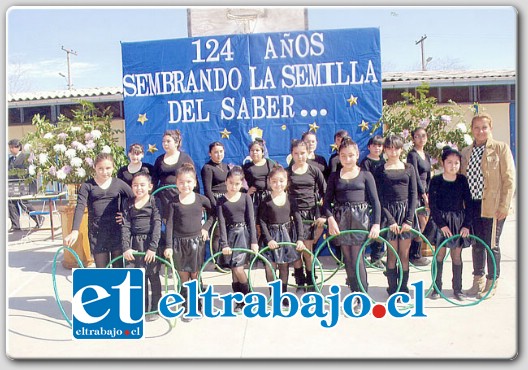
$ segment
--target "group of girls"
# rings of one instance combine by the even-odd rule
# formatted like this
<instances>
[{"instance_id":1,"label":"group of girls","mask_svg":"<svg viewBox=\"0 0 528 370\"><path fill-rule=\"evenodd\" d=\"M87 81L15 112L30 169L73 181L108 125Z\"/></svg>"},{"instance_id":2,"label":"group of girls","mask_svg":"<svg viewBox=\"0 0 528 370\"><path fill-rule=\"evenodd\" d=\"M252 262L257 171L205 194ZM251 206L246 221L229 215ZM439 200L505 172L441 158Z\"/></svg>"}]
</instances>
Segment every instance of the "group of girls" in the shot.
<instances>
[{"instance_id":1,"label":"group of girls","mask_svg":"<svg viewBox=\"0 0 528 370\"><path fill-rule=\"evenodd\" d=\"M399 136L389 136L382 142L387 160L372 172L358 166L359 147L343 130L336 133L337 159L326 165L324 158L315 154L317 140L313 132L306 133L301 140L293 140L291 144L291 163L286 169L264 156L265 146L262 140L253 141L249 147L251 161L241 166L228 166L222 162L225 154L222 142L211 143L209 147L210 160L201 170L205 196L199 193L196 171L191 157L180 150L182 137L178 130L165 131L162 142L165 152L156 159L154 166L142 163L144 153L141 144L132 144L129 149L130 164L118 170L118 178L113 178L114 164L110 154L101 154L94 160L95 176L80 186L72 233L65 238L65 243L70 246L76 242L83 211L88 206L90 248L97 268L105 267L113 260L113 267L123 266L117 257L121 255L136 266L146 268L146 286L150 282L151 300L146 290L144 311L156 311L161 294L159 271L161 256L172 260L182 283L197 278L205 257L205 242L209 237L211 226L217 220L217 232L212 235L213 252L222 251L218 265L231 269L233 291L248 294L249 286L244 269L249 255L240 249L261 250L287 290L289 267L293 264L295 281L299 291L313 291L317 277L312 271L313 246L328 221L328 233L335 236L343 254L348 285L351 291L359 291L358 274L364 288L369 289L363 256L358 253L366 238L378 238L381 225L390 227L387 237L400 259L402 272L400 291L408 292L410 231L414 223L414 213L417 201L417 175L414 167L401 161L403 142ZM456 198L466 192L456 166L460 166L460 153L451 149L442 157L445 168L444 175L431 181L429 205L441 239L460 232L468 235L468 217L463 215L465 200ZM394 253L387 253L388 294L396 293L399 275ZM460 252L452 253L458 277L461 273ZM266 280L273 280L274 272L266 263ZM361 234L340 233L349 229L366 230ZM436 285L441 289L441 270L439 265ZM449 190L450 202L445 202L445 189ZM462 297L459 281L454 291ZM237 303L235 310L240 312L244 303ZM161 190L154 196L150 195L153 189ZM454 185L457 191L450 193ZM181 295L186 296L185 287Z\"/></svg>"}]
</instances>

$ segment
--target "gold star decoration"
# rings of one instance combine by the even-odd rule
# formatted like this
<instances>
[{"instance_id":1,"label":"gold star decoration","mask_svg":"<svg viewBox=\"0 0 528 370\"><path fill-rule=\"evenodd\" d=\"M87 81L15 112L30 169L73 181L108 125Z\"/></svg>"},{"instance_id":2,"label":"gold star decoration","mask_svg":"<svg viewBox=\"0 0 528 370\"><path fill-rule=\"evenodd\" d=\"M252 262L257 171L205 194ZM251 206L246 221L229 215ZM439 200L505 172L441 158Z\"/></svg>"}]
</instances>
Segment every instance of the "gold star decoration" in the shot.
<instances>
[{"instance_id":1,"label":"gold star decoration","mask_svg":"<svg viewBox=\"0 0 528 370\"><path fill-rule=\"evenodd\" d=\"M362 128L361 129L362 132L369 129L369 124L363 120L362 121L358 126Z\"/></svg>"},{"instance_id":2,"label":"gold star decoration","mask_svg":"<svg viewBox=\"0 0 528 370\"><path fill-rule=\"evenodd\" d=\"M319 127L320 126L317 126L316 122L311 123L313 124L309 124L310 129L309 130L314 132L315 133L316 133Z\"/></svg>"},{"instance_id":3,"label":"gold star decoration","mask_svg":"<svg viewBox=\"0 0 528 370\"><path fill-rule=\"evenodd\" d=\"M228 128L224 128L224 130L220 132L221 134L222 139L229 139L229 135L232 133L226 129Z\"/></svg>"},{"instance_id":4,"label":"gold star decoration","mask_svg":"<svg viewBox=\"0 0 528 370\"><path fill-rule=\"evenodd\" d=\"M263 130L257 127L253 127L252 129L248 131L253 141L256 138L262 138L263 132Z\"/></svg>"},{"instance_id":5,"label":"gold star decoration","mask_svg":"<svg viewBox=\"0 0 528 370\"><path fill-rule=\"evenodd\" d=\"M287 127L285 124L281 126L281 128L284 132L287 128Z\"/></svg>"},{"instance_id":6,"label":"gold star decoration","mask_svg":"<svg viewBox=\"0 0 528 370\"><path fill-rule=\"evenodd\" d=\"M358 97L354 97L351 93L349 100L348 98L347 101L350 105L351 106L355 105L356 103L357 105L357 101Z\"/></svg>"},{"instance_id":7,"label":"gold star decoration","mask_svg":"<svg viewBox=\"0 0 528 370\"><path fill-rule=\"evenodd\" d=\"M153 154L154 153L159 150L156 148L156 144L148 144L149 147L147 151Z\"/></svg>"},{"instance_id":8,"label":"gold star decoration","mask_svg":"<svg viewBox=\"0 0 528 370\"><path fill-rule=\"evenodd\" d=\"M335 151L339 150L338 149L337 145L334 143L330 145L333 153L333 151Z\"/></svg>"},{"instance_id":9,"label":"gold star decoration","mask_svg":"<svg viewBox=\"0 0 528 370\"><path fill-rule=\"evenodd\" d=\"M144 114L139 114L139 117L137 121L140 122L143 126L145 122L149 120L148 119L146 113Z\"/></svg>"}]
</instances>

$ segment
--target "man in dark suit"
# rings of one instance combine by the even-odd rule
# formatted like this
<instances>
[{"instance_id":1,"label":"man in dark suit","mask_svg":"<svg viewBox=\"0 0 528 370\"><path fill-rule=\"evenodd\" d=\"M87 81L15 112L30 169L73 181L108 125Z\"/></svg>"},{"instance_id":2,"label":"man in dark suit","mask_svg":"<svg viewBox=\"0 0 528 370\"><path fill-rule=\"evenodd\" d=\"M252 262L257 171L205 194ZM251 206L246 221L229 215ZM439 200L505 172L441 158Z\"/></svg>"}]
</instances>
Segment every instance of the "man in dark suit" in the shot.
<instances>
[{"instance_id":1,"label":"man in dark suit","mask_svg":"<svg viewBox=\"0 0 528 370\"><path fill-rule=\"evenodd\" d=\"M8 143L10 155L8 161L8 180L21 178L18 174L12 174L10 170L21 169L27 171L27 155L22 152L22 146L19 139L11 139ZM19 205L25 212L34 211L32 205L24 201L8 201L9 216L11 221L11 227L8 232L11 232L20 230L20 214ZM40 228L44 221L44 216L32 216L32 218L36 223L36 227ZM36 193L36 184L30 184L30 189L32 193Z\"/></svg>"}]
</instances>

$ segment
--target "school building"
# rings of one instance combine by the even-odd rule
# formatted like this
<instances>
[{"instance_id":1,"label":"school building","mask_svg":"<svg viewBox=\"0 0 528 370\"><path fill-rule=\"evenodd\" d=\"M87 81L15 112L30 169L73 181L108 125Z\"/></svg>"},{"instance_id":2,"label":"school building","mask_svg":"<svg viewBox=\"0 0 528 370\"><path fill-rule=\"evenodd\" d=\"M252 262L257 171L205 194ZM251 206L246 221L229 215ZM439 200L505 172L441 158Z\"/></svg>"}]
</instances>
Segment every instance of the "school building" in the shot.
<instances>
[{"instance_id":1,"label":"school building","mask_svg":"<svg viewBox=\"0 0 528 370\"><path fill-rule=\"evenodd\" d=\"M493 137L509 144L515 157L516 151L516 126L517 122L516 107L516 72L512 70L478 70L476 71L428 71L390 72L382 73L382 97L390 104L402 99L401 92L415 92L416 88L426 82L430 87L429 95L437 98L440 104L446 104L451 100L457 103L462 107L469 107L476 103L494 118ZM105 88L78 89L44 92L13 94L8 96L8 140L12 138L21 138L33 129L31 123L32 117L36 114L44 115L49 118L51 122L56 122L59 115L71 116L71 111L77 107L80 99L92 102L99 108L103 109L109 107L114 115L113 128L125 130L123 95L121 87ZM119 138L121 146L126 147L125 136L123 133ZM467 122L471 120L471 111L467 109Z\"/></svg>"}]
</instances>

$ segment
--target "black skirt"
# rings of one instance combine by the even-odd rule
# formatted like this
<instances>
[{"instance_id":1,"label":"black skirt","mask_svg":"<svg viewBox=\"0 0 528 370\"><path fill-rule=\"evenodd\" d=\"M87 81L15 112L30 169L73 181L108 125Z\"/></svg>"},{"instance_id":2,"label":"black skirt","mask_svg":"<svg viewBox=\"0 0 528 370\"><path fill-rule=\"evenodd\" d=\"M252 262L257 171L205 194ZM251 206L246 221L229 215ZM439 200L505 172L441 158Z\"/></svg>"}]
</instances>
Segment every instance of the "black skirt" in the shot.
<instances>
[{"instance_id":1,"label":"black skirt","mask_svg":"<svg viewBox=\"0 0 528 370\"><path fill-rule=\"evenodd\" d=\"M317 229L314 223L316 219L316 209L315 207L312 209L299 210L299 212L303 221L303 233L304 237L299 239L304 240L314 240L315 236L316 229Z\"/></svg>"},{"instance_id":2,"label":"black skirt","mask_svg":"<svg viewBox=\"0 0 528 370\"><path fill-rule=\"evenodd\" d=\"M300 253L296 250L296 246L292 245L282 245L278 248L273 250L269 249L262 255L269 261L273 263L292 263L300 258ZM275 224L267 225L272 239L279 243L282 242L292 242L293 240L297 240L295 233L295 229L292 222L289 222L285 224ZM261 248L262 249L267 245L262 245Z\"/></svg>"},{"instance_id":3,"label":"black skirt","mask_svg":"<svg viewBox=\"0 0 528 370\"><path fill-rule=\"evenodd\" d=\"M254 215L258 215L258 209L263 200L268 196L271 192L267 190L257 190L251 195L251 199L253 204L254 210Z\"/></svg>"},{"instance_id":4,"label":"black skirt","mask_svg":"<svg viewBox=\"0 0 528 370\"><path fill-rule=\"evenodd\" d=\"M205 254L205 244L201 236L186 238L174 238L173 242L174 262L176 270L184 272L199 272L204 262Z\"/></svg>"},{"instance_id":5,"label":"black skirt","mask_svg":"<svg viewBox=\"0 0 528 370\"><path fill-rule=\"evenodd\" d=\"M369 230L369 208L368 203L362 202L352 203L351 201L343 204L338 204L334 207L333 214L341 232L347 230ZM348 234L340 235L333 239L335 246L353 246L362 245L368 237L368 234L358 233L346 233Z\"/></svg>"},{"instance_id":6,"label":"black skirt","mask_svg":"<svg viewBox=\"0 0 528 370\"><path fill-rule=\"evenodd\" d=\"M88 228L88 238L90 245L91 254L108 253L117 250L122 250L121 239L121 230L119 225L115 222L111 224L102 227L94 223L90 224Z\"/></svg>"},{"instance_id":7,"label":"black skirt","mask_svg":"<svg viewBox=\"0 0 528 370\"><path fill-rule=\"evenodd\" d=\"M243 225L227 226L227 230L228 246L231 248L238 248L249 249L250 244L251 244L249 232L246 225ZM226 268L230 268L243 266L247 262L249 254L241 251L233 251L231 255L219 255L217 263L220 267Z\"/></svg>"},{"instance_id":8,"label":"black skirt","mask_svg":"<svg viewBox=\"0 0 528 370\"><path fill-rule=\"evenodd\" d=\"M459 234L464 221L464 210L458 211L439 211L453 235ZM435 223L432 217L430 217L424 231L424 235L433 246L438 246L447 239L443 234L440 227ZM454 248L459 247L466 248L471 245L471 238L456 238L446 243L445 248Z\"/></svg>"},{"instance_id":9,"label":"black skirt","mask_svg":"<svg viewBox=\"0 0 528 370\"><path fill-rule=\"evenodd\" d=\"M404 223L406 218L408 207L407 201L395 201L383 205L389 212L396 221L396 222L400 227ZM413 238L414 236L412 232L407 232L399 234L395 234L388 229L385 240L401 240ZM382 228L389 227L390 225L387 219L384 217Z\"/></svg>"},{"instance_id":10,"label":"black skirt","mask_svg":"<svg viewBox=\"0 0 528 370\"><path fill-rule=\"evenodd\" d=\"M159 270L161 263L158 259L150 263L145 263L145 256L141 255L135 255L135 261L126 261L126 267L145 268L145 274L147 276L159 273ZM147 234L140 234L138 235L132 235L131 240L131 249L138 252L147 252L151 241L151 236Z\"/></svg>"}]
</instances>

